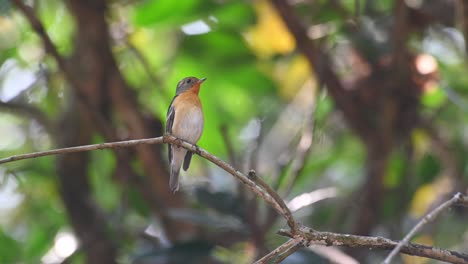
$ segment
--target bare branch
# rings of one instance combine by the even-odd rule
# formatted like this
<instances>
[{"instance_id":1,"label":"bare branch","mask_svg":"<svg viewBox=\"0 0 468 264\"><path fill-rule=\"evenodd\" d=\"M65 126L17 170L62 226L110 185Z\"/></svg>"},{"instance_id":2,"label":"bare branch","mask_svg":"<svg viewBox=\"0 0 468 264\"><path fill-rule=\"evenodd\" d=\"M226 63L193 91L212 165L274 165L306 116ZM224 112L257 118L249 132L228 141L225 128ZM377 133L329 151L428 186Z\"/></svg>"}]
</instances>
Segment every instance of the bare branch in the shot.
<instances>
[{"instance_id":1,"label":"bare branch","mask_svg":"<svg viewBox=\"0 0 468 264\"><path fill-rule=\"evenodd\" d=\"M279 255L275 260L274 258L273 264L279 263L302 247L304 247L304 239L301 239L301 240L297 242L292 246L286 250L283 254Z\"/></svg>"},{"instance_id":2,"label":"bare branch","mask_svg":"<svg viewBox=\"0 0 468 264\"><path fill-rule=\"evenodd\" d=\"M148 144L157 144L168 143L180 146L201 156L215 164L235 177L274 208L279 214L284 216L287 221L289 226L294 230L296 225L289 210L282 199L262 180L258 177L247 176L234 168L230 165L222 160L197 146L184 141L170 135L162 137L113 142L88 145L57 149L12 156L6 158L0 159L0 164L21 160L34 158L53 155L81 152L94 150L127 147Z\"/></svg>"},{"instance_id":3,"label":"bare branch","mask_svg":"<svg viewBox=\"0 0 468 264\"><path fill-rule=\"evenodd\" d=\"M451 199L445 202L439 206L422 218L398 244L387 257L382 263L385 264L389 264L399 251L400 251L402 247L406 245L413 236L425 225L436 218L439 214L446 210L455 204L463 202L464 198L461 193L456 193Z\"/></svg>"},{"instance_id":4,"label":"bare branch","mask_svg":"<svg viewBox=\"0 0 468 264\"><path fill-rule=\"evenodd\" d=\"M283 260L284 258L288 256L292 253L298 249L296 248L303 246L304 239L300 237L296 237L289 240L278 247L257 261L253 264L264 264L269 263L269 261L274 259L275 263L279 263L278 261L279 258L288 253L290 253L288 255L281 259L279 261ZM291 249L295 249L292 251L291 253Z\"/></svg>"},{"instance_id":5,"label":"bare branch","mask_svg":"<svg viewBox=\"0 0 468 264\"><path fill-rule=\"evenodd\" d=\"M389 250L395 248L399 243L383 237L372 237L343 234L327 232L319 232L307 227L299 227L282 199L262 180L258 177L254 173L248 176L236 170L232 166L215 156L197 146L179 139L171 135L166 135L163 137L123 141L80 146L18 155L0 159L0 164L21 160L53 155L72 153L95 150L135 146L146 144L160 144L167 143L179 146L191 151L208 160L232 175L276 210L282 216L286 219L291 230L279 230L279 234L293 238L303 238L309 244L313 243L331 246L340 246L375 249L385 249ZM400 250L402 253L429 258L459 264L468 264L468 255L463 253L433 247L410 243L405 243ZM458 193L452 199L449 206L455 203L459 203L463 205L468 205L468 198ZM294 243L294 246L288 247L288 250L282 251L282 256L286 257L300 247L302 243ZM427 216L428 220L434 218L434 216ZM444 210L445 207L439 210Z\"/></svg>"},{"instance_id":6,"label":"bare branch","mask_svg":"<svg viewBox=\"0 0 468 264\"><path fill-rule=\"evenodd\" d=\"M242 182L248 188L270 205L281 215L287 220L289 226L292 230L296 229L297 225L283 199L280 198L278 194L271 189L263 180L258 177L250 175L251 173L247 176L222 160L197 146L184 141L170 135L165 135L163 142L177 145L198 154L200 156L210 161L230 174Z\"/></svg>"},{"instance_id":7,"label":"bare branch","mask_svg":"<svg viewBox=\"0 0 468 264\"><path fill-rule=\"evenodd\" d=\"M260 178L256 176L256 174L254 170L250 170L248 175L249 179L253 180L256 184L260 185L277 203L280 207L282 211L282 216L287 220L288 224L294 232L297 228L297 224L293 217L291 212L290 210L284 201L279 195L278 193L274 191L271 187Z\"/></svg>"},{"instance_id":8,"label":"bare branch","mask_svg":"<svg viewBox=\"0 0 468 264\"><path fill-rule=\"evenodd\" d=\"M45 129L51 133L53 133L53 127L50 120L48 118L40 109L32 105L26 104L27 103L5 102L1 102L0 100L0 109L4 109L11 112L17 113L21 113L25 114L31 118L35 120L42 125Z\"/></svg>"},{"instance_id":9,"label":"bare branch","mask_svg":"<svg viewBox=\"0 0 468 264\"><path fill-rule=\"evenodd\" d=\"M243 183L248 188L259 196L274 208L279 214L284 216L288 221L288 223L293 230L294 224L290 224L287 214L283 208L285 207L284 202L281 198L276 200L272 195L271 197L269 190L264 188L268 185L257 177L254 177L255 180L232 167L231 165L195 145L189 143L181 140L173 136L168 135L164 136L164 143L169 143L180 146L195 153L208 160L232 175Z\"/></svg>"},{"instance_id":10,"label":"bare branch","mask_svg":"<svg viewBox=\"0 0 468 264\"><path fill-rule=\"evenodd\" d=\"M276 9L291 33L294 36L298 50L303 54L309 63L313 75L318 77L319 83L324 84L327 90L334 100L338 109L340 109L349 121L349 125L354 129L359 130L363 130L356 124L360 124L362 116L357 110L352 100L348 100L349 96L344 85L332 67L330 58L328 54L324 52L316 42L309 38L306 27L305 27L300 19L296 14L294 8L285 0L270 0L270 1Z\"/></svg>"},{"instance_id":11,"label":"bare branch","mask_svg":"<svg viewBox=\"0 0 468 264\"><path fill-rule=\"evenodd\" d=\"M64 148L50 150L11 156L6 158L0 159L0 164L27 159L29 159L46 156L63 154L80 152L96 150L103 149L115 148L126 147L130 147L145 144L159 144L163 143L163 137L156 138L145 139L122 141L116 142L95 144Z\"/></svg>"},{"instance_id":12,"label":"bare branch","mask_svg":"<svg viewBox=\"0 0 468 264\"><path fill-rule=\"evenodd\" d=\"M452 251L410 243L404 240L400 243L381 237L367 237L316 231L306 227L299 227L282 198L253 171L248 176L240 172L229 164L195 145L183 141L172 136L168 135L163 137L123 141L80 146L12 156L0 160L0 164L21 160L53 155L81 152L94 150L136 146L150 144L162 144L167 143L176 145L194 152L218 166L235 177L249 189L275 209L280 215L286 219L291 230L283 230L279 233L293 238L263 258L271 259L276 256L275 261L281 261L302 246L304 242L331 245L366 248L383 249L399 251L406 254L431 258L454 263L468 263L468 255ZM344 109L344 113L352 118L360 118L344 99L345 89L330 65L327 55L321 51L316 43L307 37L307 33L299 18L295 16L293 8L284 0L271 0L297 41L298 47L308 60L319 78L326 84L327 88L335 99L339 108ZM11 1L21 10L41 39L47 52L56 60L59 67L72 85L78 87L79 79L73 76L66 64L66 60L61 56L30 7L26 5L20 0ZM112 80L108 85L115 88L117 84L119 88L113 92L114 101L118 101L127 96L125 83L114 64L110 71L114 74ZM119 108L123 112L127 113L126 109L136 109L134 102L123 102L124 105ZM130 128L135 127L135 115L129 113L125 117ZM468 198L458 194L453 197L458 199L446 207L456 202L468 205ZM143 128L133 134L137 138L147 137ZM435 217L439 212L433 211L434 216L426 215L428 221ZM84 93L77 87L77 94ZM142 156L147 152L141 150ZM109 51L104 57L109 56Z\"/></svg>"},{"instance_id":13,"label":"bare branch","mask_svg":"<svg viewBox=\"0 0 468 264\"><path fill-rule=\"evenodd\" d=\"M198 154L200 156L210 161L239 180L244 184L252 191L273 207L276 211L286 219L290 228L294 231L296 224L291 215L291 213L282 199L261 179L257 177L248 176L237 170L229 164L205 150L200 148L196 145L194 145L170 135L165 135L163 142L179 146Z\"/></svg>"},{"instance_id":14,"label":"bare branch","mask_svg":"<svg viewBox=\"0 0 468 264\"><path fill-rule=\"evenodd\" d=\"M85 99L86 97L82 90L78 88L81 87L80 86L76 78L74 78L70 67L67 67L67 60L59 53L57 48L45 30L44 26L35 14L33 9L25 4L24 4L22 0L12 0L12 1L28 20L31 26L38 35L42 42L45 50L47 54L51 55L57 63L58 67L63 74L67 81L73 86L79 100L79 103L83 105L85 108L92 109L92 113L91 117L95 120L95 123L99 129L105 132L106 135L110 133L109 127L103 124L107 123L98 110L89 102Z\"/></svg>"},{"instance_id":15,"label":"bare branch","mask_svg":"<svg viewBox=\"0 0 468 264\"><path fill-rule=\"evenodd\" d=\"M125 44L129 50L133 53L137 60L139 60L144 69L155 88L159 91L158 92L162 94L163 98L170 100L170 96L166 90L162 88L164 83L161 77L157 76L151 68L150 64L140 50L129 40L128 36L125 36Z\"/></svg>"},{"instance_id":16,"label":"bare branch","mask_svg":"<svg viewBox=\"0 0 468 264\"><path fill-rule=\"evenodd\" d=\"M60 69L66 69L66 63L63 57L59 53L57 49L52 41L46 32L42 24L34 13L33 9L25 4L22 0L11 0L16 6L22 12L29 22L32 27L42 40L46 52L53 56L56 61ZM67 72L64 73L67 74Z\"/></svg>"},{"instance_id":17,"label":"bare branch","mask_svg":"<svg viewBox=\"0 0 468 264\"><path fill-rule=\"evenodd\" d=\"M398 245L398 242L382 237L377 237L363 236L316 231L308 227L300 227L295 235L289 230L279 230L278 234L290 237L302 236L310 244L316 244L330 246L341 246L355 248L377 249L390 250L394 248ZM468 254L448 250L439 248L412 243L408 243L401 248L401 252L408 255L418 256L458 264L468 264Z\"/></svg>"}]
</instances>

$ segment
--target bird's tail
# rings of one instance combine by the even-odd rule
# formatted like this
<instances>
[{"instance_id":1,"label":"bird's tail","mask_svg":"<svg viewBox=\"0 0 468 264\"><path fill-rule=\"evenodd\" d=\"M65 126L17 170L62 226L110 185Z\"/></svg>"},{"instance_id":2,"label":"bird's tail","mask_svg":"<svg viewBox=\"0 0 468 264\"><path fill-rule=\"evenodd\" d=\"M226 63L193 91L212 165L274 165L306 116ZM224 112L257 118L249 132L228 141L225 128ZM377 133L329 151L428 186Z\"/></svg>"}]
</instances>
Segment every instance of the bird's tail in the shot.
<instances>
[{"instance_id":1,"label":"bird's tail","mask_svg":"<svg viewBox=\"0 0 468 264\"><path fill-rule=\"evenodd\" d=\"M180 167L177 167L173 165L175 164L171 164L171 169L169 185L172 192L174 193L178 191L179 187L179 181Z\"/></svg>"},{"instance_id":2,"label":"bird's tail","mask_svg":"<svg viewBox=\"0 0 468 264\"><path fill-rule=\"evenodd\" d=\"M180 169L184 161L184 157L185 157L187 151L184 149L176 147L173 147L172 152L171 170L169 184L171 191L174 192L178 191L179 187L179 179Z\"/></svg>"}]
</instances>

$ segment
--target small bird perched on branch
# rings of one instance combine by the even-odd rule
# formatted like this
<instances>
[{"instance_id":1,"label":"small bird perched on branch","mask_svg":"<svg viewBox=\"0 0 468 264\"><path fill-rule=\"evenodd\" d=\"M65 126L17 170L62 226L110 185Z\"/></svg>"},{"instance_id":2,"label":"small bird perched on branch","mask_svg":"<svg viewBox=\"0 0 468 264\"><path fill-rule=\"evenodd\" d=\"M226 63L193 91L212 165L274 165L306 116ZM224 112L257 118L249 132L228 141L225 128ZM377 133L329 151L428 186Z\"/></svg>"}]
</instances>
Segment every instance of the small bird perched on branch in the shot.
<instances>
[{"instance_id":1,"label":"small bird perched on branch","mask_svg":"<svg viewBox=\"0 0 468 264\"><path fill-rule=\"evenodd\" d=\"M201 102L198 96L201 84L207 79L205 78L199 79L195 77L186 77L177 83L176 94L171 103L167 113L166 128L166 133L171 134L174 136L194 144L196 144L200 138L203 130L204 122L203 112ZM186 171L189 167L192 155L192 152L177 146L170 145L168 148L168 153L170 165L170 178L169 185L172 192L176 192L179 187L179 178L180 168L183 162L183 169Z\"/></svg>"}]
</instances>

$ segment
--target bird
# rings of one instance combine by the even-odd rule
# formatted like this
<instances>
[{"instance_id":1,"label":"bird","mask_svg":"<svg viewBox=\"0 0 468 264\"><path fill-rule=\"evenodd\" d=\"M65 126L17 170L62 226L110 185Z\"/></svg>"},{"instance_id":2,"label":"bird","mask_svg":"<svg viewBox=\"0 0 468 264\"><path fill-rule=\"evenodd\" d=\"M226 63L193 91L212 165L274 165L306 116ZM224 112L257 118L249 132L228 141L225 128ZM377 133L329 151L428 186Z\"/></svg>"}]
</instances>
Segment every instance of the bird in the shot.
<instances>
[{"instance_id":1,"label":"bird","mask_svg":"<svg viewBox=\"0 0 468 264\"><path fill-rule=\"evenodd\" d=\"M202 105L199 96L200 86L207 78L199 79L195 77L186 77L179 81L176 88L176 94L172 100L167 113L166 126L166 134L170 134L178 138L196 145L202 134L204 125L204 119ZM193 153L181 147L173 145L168 145L168 155L170 166L170 175L169 184L170 190L174 193L178 191L179 187L179 179L180 169L183 162L183 168L185 172L189 167Z\"/></svg>"}]
</instances>

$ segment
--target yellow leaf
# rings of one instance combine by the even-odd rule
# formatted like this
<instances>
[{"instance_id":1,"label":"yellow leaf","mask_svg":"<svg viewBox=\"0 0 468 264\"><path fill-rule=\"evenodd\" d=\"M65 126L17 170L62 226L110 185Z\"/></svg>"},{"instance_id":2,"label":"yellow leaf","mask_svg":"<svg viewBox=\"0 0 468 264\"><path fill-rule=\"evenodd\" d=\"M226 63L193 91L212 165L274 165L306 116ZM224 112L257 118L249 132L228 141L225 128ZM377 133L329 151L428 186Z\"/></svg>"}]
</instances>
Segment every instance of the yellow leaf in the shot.
<instances>
[{"instance_id":1,"label":"yellow leaf","mask_svg":"<svg viewBox=\"0 0 468 264\"><path fill-rule=\"evenodd\" d=\"M267 58L277 54L287 54L294 50L295 46L295 41L294 39L278 14L268 1L262 0L255 2L254 6L257 14L257 24L249 29L244 36L256 55L263 58Z\"/></svg>"},{"instance_id":2,"label":"yellow leaf","mask_svg":"<svg viewBox=\"0 0 468 264\"><path fill-rule=\"evenodd\" d=\"M274 71L275 79L278 81L280 90L279 91L281 97L288 99L294 98L299 91L303 86L311 77L311 72L308 61L302 56L296 56L291 59L277 63ZM311 96L313 93L311 91Z\"/></svg>"},{"instance_id":3,"label":"yellow leaf","mask_svg":"<svg viewBox=\"0 0 468 264\"><path fill-rule=\"evenodd\" d=\"M410 215L415 218L420 218L424 216L428 212L429 208L434 202L437 199L448 191L450 190L452 183L451 178L442 176L433 182L429 184L424 185L417 189L413 197L411 204L410 211Z\"/></svg>"},{"instance_id":4,"label":"yellow leaf","mask_svg":"<svg viewBox=\"0 0 468 264\"><path fill-rule=\"evenodd\" d=\"M416 159L420 159L430 150L431 146L431 141L427 134L427 133L420 129L415 129L411 136L413 142L414 150L414 154Z\"/></svg>"}]
</instances>

